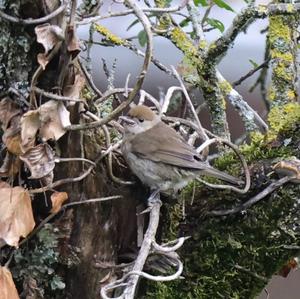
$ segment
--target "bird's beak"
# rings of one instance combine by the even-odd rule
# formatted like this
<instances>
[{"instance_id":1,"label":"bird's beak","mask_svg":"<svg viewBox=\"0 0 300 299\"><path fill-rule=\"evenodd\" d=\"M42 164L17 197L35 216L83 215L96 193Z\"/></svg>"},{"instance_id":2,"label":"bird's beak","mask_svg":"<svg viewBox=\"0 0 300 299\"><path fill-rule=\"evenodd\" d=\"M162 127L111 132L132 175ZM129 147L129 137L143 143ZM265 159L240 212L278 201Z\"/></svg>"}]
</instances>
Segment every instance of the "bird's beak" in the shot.
<instances>
[{"instance_id":1,"label":"bird's beak","mask_svg":"<svg viewBox=\"0 0 300 299\"><path fill-rule=\"evenodd\" d=\"M122 121L120 122L125 122L130 125L135 125L136 124L135 121L128 117L124 116L120 116L119 119Z\"/></svg>"}]
</instances>

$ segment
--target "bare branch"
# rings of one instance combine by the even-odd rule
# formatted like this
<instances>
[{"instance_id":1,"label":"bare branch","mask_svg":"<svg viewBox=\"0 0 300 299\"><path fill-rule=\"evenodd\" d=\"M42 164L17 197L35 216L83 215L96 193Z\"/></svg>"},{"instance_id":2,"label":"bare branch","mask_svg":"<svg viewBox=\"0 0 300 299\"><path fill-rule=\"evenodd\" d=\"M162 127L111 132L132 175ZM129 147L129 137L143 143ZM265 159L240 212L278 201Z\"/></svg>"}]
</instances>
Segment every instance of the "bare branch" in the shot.
<instances>
[{"instance_id":1,"label":"bare branch","mask_svg":"<svg viewBox=\"0 0 300 299\"><path fill-rule=\"evenodd\" d=\"M247 74L243 76L239 79L231 84L233 85L231 86L235 87L239 85L244 81L250 77L254 74L259 70L263 68L267 67L270 60L270 58L268 58L268 59L264 61L264 62L248 72Z\"/></svg>"},{"instance_id":2,"label":"bare branch","mask_svg":"<svg viewBox=\"0 0 300 299\"><path fill-rule=\"evenodd\" d=\"M250 187L251 183L251 178L248 166L245 159L240 152L237 146L234 145L234 144L227 140L216 137L217 138L210 139L205 141L201 146L197 148L197 152L201 152L202 151L210 145L214 143L224 144L228 146L235 152L242 164L243 170L244 170L245 180L245 185L243 189L240 189L236 187L229 185L210 184L203 180L204 179L197 178L197 180L210 187L216 189L226 189L234 191L238 193L243 194L247 193Z\"/></svg>"},{"instance_id":3,"label":"bare branch","mask_svg":"<svg viewBox=\"0 0 300 299\"><path fill-rule=\"evenodd\" d=\"M284 184L292 180L293 180L294 177L285 176L279 180L274 182L262 191L253 197L249 200L242 204L227 210L214 210L207 213L207 215L214 216L223 216L237 213L242 211L245 210L259 201L271 193Z\"/></svg>"},{"instance_id":4,"label":"bare branch","mask_svg":"<svg viewBox=\"0 0 300 299\"><path fill-rule=\"evenodd\" d=\"M23 19L16 17L11 16L0 10L0 18L4 19L10 22L19 24L24 25L34 25L43 23L47 22L52 19L56 17L60 14L65 10L67 5L65 4L63 4L51 13L43 17L36 19L30 19L32 18L27 19Z\"/></svg>"},{"instance_id":5,"label":"bare branch","mask_svg":"<svg viewBox=\"0 0 300 299\"><path fill-rule=\"evenodd\" d=\"M220 86L223 86L222 90L227 99L238 111L245 125L247 131L253 131L257 129L257 126L256 126L254 121L258 122L261 127L262 127L264 131L268 131L268 126L265 122L259 115L243 98L235 89L233 89L229 82L225 80L225 79L217 69L216 74L217 79L219 82Z\"/></svg>"},{"instance_id":6,"label":"bare branch","mask_svg":"<svg viewBox=\"0 0 300 299\"><path fill-rule=\"evenodd\" d=\"M46 97L59 101L67 101L80 102L85 103L85 100L76 98L68 97L59 95L44 91L44 90L38 87L35 86L31 88L31 91L33 91Z\"/></svg>"},{"instance_id":7,"label":"bare branch","mask_svg":"<svg viewBox=\"0 0 300 299\"><path fill-rule=\"evenodd\" d=\"M144 79L151 61L152 54L153 48L153 44L151 26L149 20L145 14L133 0L126 0L127 4L132 7L136 15L143 25L146 33L147 39L147 44L146 53L143 65L137 81L133 89L130 93L127 99L123 102L114 110L107 116L101 120L90 123L73 125L66 127L67 130L79 130L96 128L106 124L114 118L126 108L134 99L136 95L139 91L144 81Z\"/></svg>"},{"instance_id":8,"label":"bare branch","mask_svg":"<svg viewBox=\"0 0 300 299\"><path fill-rule=\"evenodd\" d=\"M129 14L134 14L136 10L132 9L122 11L118 12L112 12L106 15L101 15L82 20L77 22L77 25L85 25L90 23L97 22L104 19L115 17L125 16ZM180 10L185 6L187 1L183 0L181 4L177 6L166 8L141 8L141 11L145 13L147 12L156 13L169 13L176 12Z\"/></svg>"},{"instance_id":9,"label":"bare branch","mask_svg":"<svg viewBox=\"0 0 300 299\"><path fill-rule=\"evenodd\" d=\"M175 68L172 65L171 67L173 72L180 84L183 94L184 94L187 101L193 114L197 124L200 132L201 132L200 138L203 140L208 140L208 137L205 132L202 126L198 116L196 112L192 102L186 89L184 85L184 84Z\"/></svg>"}]
</instances>

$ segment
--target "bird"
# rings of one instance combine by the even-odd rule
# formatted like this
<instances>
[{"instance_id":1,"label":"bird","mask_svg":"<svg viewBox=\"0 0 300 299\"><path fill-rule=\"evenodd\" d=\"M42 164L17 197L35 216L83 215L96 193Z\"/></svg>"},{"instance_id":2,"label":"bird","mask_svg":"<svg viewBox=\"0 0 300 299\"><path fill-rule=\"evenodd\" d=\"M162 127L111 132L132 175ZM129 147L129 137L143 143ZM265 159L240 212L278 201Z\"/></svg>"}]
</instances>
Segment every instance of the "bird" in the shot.
<instances>
[{"instance_id":1,"label":"bird","mask_svg":"<svg viewBox=\"0 0 300 299\"><path fill-rule=\"evenodd\" d=\"M201 155L190 145L185 141L183 137L172 128L162 121L160 115L156 114L148 107L144 105L136 105L129 110L127 116L120 116L124 129L123 140L121 146L121 151L130 169L140 180L145 185L149 187L153 194L160 192L164 194L171 195L175 194L193 180L199 176L204 175L211 176L236 185L242 183L239 179L212 167L207 162L203 161Z\"/></svg>"}]
</instances>

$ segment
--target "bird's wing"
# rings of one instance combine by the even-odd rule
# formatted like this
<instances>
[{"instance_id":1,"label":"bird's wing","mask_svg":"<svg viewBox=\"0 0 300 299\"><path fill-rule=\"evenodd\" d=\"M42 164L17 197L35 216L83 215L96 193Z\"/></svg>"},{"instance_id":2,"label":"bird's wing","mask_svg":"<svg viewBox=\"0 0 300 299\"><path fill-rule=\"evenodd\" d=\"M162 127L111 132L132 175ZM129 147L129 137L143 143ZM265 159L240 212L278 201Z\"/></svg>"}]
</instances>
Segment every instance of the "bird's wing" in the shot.
<instances>
[{"instance_id":1,"label":"bird's wing","mask_svg":"<svg viewBox=\"0 0 300 299\"><path fill-rule=\"evenodd\" d=\"M192 146L185 142L183 138L173 129L162 122L159 122L156 126L142 133L135 136L131 141L131 148L134 153L144 158L157 162L161 162L179 167L197 169L203 169L206 165L205 163L200 161L199 155Z\"/></svg>"}]
</instances>

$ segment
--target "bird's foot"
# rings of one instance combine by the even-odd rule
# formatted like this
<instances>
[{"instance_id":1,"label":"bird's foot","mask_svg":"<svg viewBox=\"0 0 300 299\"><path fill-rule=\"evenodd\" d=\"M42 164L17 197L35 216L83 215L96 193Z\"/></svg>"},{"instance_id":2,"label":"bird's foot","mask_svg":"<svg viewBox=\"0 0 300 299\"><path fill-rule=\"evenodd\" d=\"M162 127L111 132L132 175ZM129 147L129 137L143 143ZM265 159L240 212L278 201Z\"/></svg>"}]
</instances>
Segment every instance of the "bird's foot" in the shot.
<instances>
[{"instance_id":1,"label":"bird's foot","mask_svg":"<svg viewBox=\"0 0 300 299\"><path fill-rule=\"evenodd\" d=\"M158 189L154 189L156 190L152 190L152 192L150 196L147 200L148 208L143 211L139 213L139 215L147 213L151 211L154 204L161 203L160 198L160 190Z\"/></svg>"},{"instance_id":2,"label":"bird's foot","mask_svg":"<svg viewBox=\"0 0 300 299\"><path fill-rule=\"evenodd\" d=\"M156 202L160 201L160 191L159 189L150 190L152 191L152 192L149 198L148 199L148 206L150 207L154 205L152 204L158 203Z\"/></svg>"}]
</instances>

